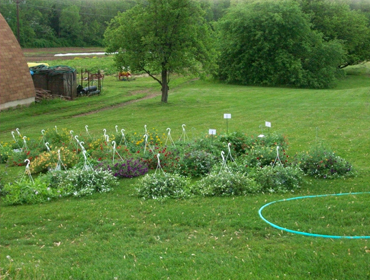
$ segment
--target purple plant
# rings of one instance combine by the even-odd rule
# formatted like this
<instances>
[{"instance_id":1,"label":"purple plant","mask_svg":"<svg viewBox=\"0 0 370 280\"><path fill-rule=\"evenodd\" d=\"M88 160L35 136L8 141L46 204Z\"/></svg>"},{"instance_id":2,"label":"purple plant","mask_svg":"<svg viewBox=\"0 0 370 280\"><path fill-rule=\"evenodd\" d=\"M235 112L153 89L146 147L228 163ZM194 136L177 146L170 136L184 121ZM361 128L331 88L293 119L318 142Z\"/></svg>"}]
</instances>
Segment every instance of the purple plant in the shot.
<instances>
[{"instance_id":1,"label":"purple plant","mask_svg":"<svg viewBox=\"0 0 370 280\"><path fill-rule=\"evenodd\" d=\"M139 159L135 159L131 158L130 159L126 159L113 165L107 162L102 162L97 166L95 167L97 168L110 171L115 177L122 178L131 178L140 176L145 174L148 172L148 168L147 164L143 162Z\"/></svg>"}]
</instances>

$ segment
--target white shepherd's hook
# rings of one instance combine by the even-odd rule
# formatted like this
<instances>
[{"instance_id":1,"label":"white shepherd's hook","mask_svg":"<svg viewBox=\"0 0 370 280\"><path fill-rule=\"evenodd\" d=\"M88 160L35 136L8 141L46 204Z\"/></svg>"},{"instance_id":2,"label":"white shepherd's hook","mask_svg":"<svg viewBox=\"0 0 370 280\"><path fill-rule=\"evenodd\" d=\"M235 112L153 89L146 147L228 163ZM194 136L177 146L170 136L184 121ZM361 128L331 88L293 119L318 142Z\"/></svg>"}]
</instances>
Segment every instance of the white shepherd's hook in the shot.
<instances>
[{"instance_id":1,"label":"white shepherd's hook","mask_svg":"<svg viewBox=\"0 0 370 280\"><path fill-rule=\"evenodd\" d=\"M185 132L185 126L187 125L183 124L182 125L183 132Z\"/></svg>"},{"instance_id":2,"label":"white shepherd's hook","mask_svg":"<svg viewBox=\"0 0 370 280\"><path fill-rule=\"evenodd\" d=\"M20 128L16 128L16 130L19 136L21 136L19 129Z\"/></svg>"},{"instance_id":3,"label":"white shepherd's hook","mask_svg":"<svg viewBox=\"0 0 370 280\"><path fill-rule=\"evenodd\" d=\"M48 152L50 152L49 143L50 142L46 142L45 145L46 147Z\"/></svg>"},{"instance_id":4,"label":"white shepherd's hook","mask_svg":"<svg viewBox=\"0 0 370 280\"><path fill-rule=\"evenodd\" d=\"M147 133L147 125L144 125L145 133L146 135Z\"/></svg>"},{"instance_id":5,"label":"white shepherd's hook","mask_svg":"<svg viewBox=\"0 0 370 280\"><path fill-rule=\"evenodd\" d=\"M88 125L85 125L85 129L88 134Z\"/></svg>"},{"instance_id":6,"label":"white shepherd's hook","mask_svg":"<svg viewBox=\"0 0 370 280\"><path fill-rule=\"evenodd\" d=\"M77 143L81 142L78 140L78 135L75 135L74 138L77 142Z\"/></svg>"},{"instance_id":7,"label":"white shepherd's hook","mask_svg":"<svg viewBox=\"0 0 370 280\"><path fill-rule=\"evenodd\" d=\"M171 134L171 128L167 128L166 131L168 131L167 140L166 138L165 145L167 145L167 141L170 140L170 141L175 147L175 144L172 138L170 132Z\"/></svg>"},{"instance_id":8,"label":"white shepherd's hook","mask_svg":"<svg viewBox=\"0 0 370 280\"><path fill-rule=\"evenodd\" d=\"M160 161L160 155L158 152L157 157L157 167L155 171L155 175L158 169L159 171L159 169L164 173L162 174L166 175L164 171L161 166Z\"/></svg>"},{"instance_id":9,"label":"white shepherd's hook","mask_svg":"<svg viewBox=\"0 0 370 280\"><path fill-rule=\"evenodd\" d=\"M122 138L124 141L124 143L127 147L127 145L124 132L126 130L122 129L121 130L122 137L119 144L119 146L122 142Z\"/></svg>"},{"instance_id":10,"label":"white shepherd's hook","mask_svg":"<svg viewBox=\"0 0 370 280\"><path fill-rule=\"evenodd\" d=\"M105 135L105 139L108 144L109 142L109 136L107 135Z\"/></svg>"},{"instance_id":11,"label":"white shepherd's hook","mask_svg":"<svg viewBox=\"0 0 370 280\"><path fill-rule=\"evenodd\" d=\"M30 164L30 160L29 159L25 159L24 162L27 162L26 166L25 171L29 177L32 183L34 184L34 181L31 175L30 168L29 169Z\"/></svg>"},{"instance_id":12,"label":"white shepherd's hook","mask_svg":"<svg viewBox=\"0 0 370 280\"><path fill-rule=\"evenodd\" d=\"M228 143L228 152L227 159L230 155L230 158L233 162L234 160L231 154L231 148L230 148L232 144L230 143Z\"/></svg>"},{"instance_id":13,"label":"white shepherd's hook","mask_svg":"<svg viewBox=\"0 0 370 280\"><path fill-rule=\"evenodd\" d=\"M118 132L118 125L115 125L115 128L117 134Z\"/></svg>"},{"instance_id":14,"label":"white shepherd's hook","mask_svg":"<svg viewBox=\"0 0 370 280\"><path fill-rule=\"evenodd\" d=\"M277 149L277 155L273 165L273 167L276 163L277 162L279 161L281 165L283 165L280 159L279 154L279 148L280 148L278 145L276 151Z\"/></svg>"},{"instance_id":15,"label":"white shepherd's hook","mask_svg":"<svg viewBox=\"0 0 370 280\"><path fill-rule=\"evenodd\" d=\"M16 137L15 139L14 131L11 131L12 136L15 142L17 142Z\"/></svg>"},{"instance_id":16,"label":"white shepherd's hook","mask_svg":"<svg viewBox=\"0 0 370 280\"><path fill-rule=\"evenodd\" d=\"M77 143L80 145L82 151L85 151L85 149L83 145L81 145L85 143L82 141Z\"/></svg>"},{"instance_id":17,"label":"white shepherd's hook","mask_svg":"<svg viewBox=\"0 0 370 280\"><path fill-rule=\"evenodd\" d=\"M71 130L70 129L70 133L73 137L73 132L75 131Z\"/></svg>"},{"instance_id":18,"label":"white shepherd's hook","mask_svg":"<svg viewBox=\"0 0 370 280\"><path fill-rule=\"evenodd\" d=\"M126 129L121 129L121 133L123 137L125 136L124 132L125 130Z\"/></svg>"},{"instance_id":19,"label":"white shepherd's hook","mask_svg":"<svg viewBox=\"0 0 370 280\"><path fill-rule=\"evenodd\" d=\"M114 165L114 159L116 151L116 142L114 141L110 142L112 143L113 149L113 156L112 161Z\"/></svg>"},{"instance_id":20,"label":"white shepherd's hook","mask_svg":"<svg viewBox=\"0 0 370 280\"><path fill-rule=\"evenodd\" d=\"M146 152L146 148L147 144L148 136L147 134L143 134L145 135L143 136L145 140L144 147L144 155Z\"/></svg>"},{"instance_id":21,"label":"white shepherd's hook","mask_svg":"<svg viewBox=\"0 0 370 280\"><path fill-rule=\"evenodd\" d=\"M43 128L41 131L42 136L43 135L45 135L45 130Z\"/></svg>"},{"instance_id":22,"label":"white shepherd's hook","mask_svg":"<svg viewBox=\"0 0 370 280\"><path fill-rule=\"evenodd\" d=\"M104 135L104 139L107 134L106 133L106 129L103 129Z\"/></svg>"},{"instance_id":23,"label":"white shepherd's hook","mask_svg":"<svg viewBox=\"0 0 370 280\"><path fill-rule=\"evenodd\" d=\"M57 126L55 126L55 130L57 134L58 133L57 128Z\"/></svg>"},{"instance_id":24,"label":"white shepherd's hook","mask_svg":"<svg viewBox=\"0 0 370 280\"><path fill-rule=\"evenodd\" d=\"M58 151L58 161L61 161L60 148Z\"/></svg>"},{"instance_id":25,"label":"white shepherd's hook","mask_svg":"<svg viewBox=\"0 0 370 280\"><path fill-rule=\"evenodd\" d=\"M24 137L22 138L24 143L24 148L28 150L27 144L26 141L27 137L26 136L22 136Z\"/></svg>"}]
</instances>

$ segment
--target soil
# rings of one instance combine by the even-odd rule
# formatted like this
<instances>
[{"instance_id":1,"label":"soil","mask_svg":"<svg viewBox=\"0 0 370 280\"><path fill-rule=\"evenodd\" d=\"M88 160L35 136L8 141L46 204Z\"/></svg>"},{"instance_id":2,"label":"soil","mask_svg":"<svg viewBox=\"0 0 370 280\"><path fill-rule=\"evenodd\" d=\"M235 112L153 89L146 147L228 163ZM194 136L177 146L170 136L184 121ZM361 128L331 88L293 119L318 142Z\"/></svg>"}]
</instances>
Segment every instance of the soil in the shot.
<instances>
[{"instance_id":1,"label":"soil","mask_svg":"<svg viewBox=\"0 0 370 280\"><path fill-rule=\"evenodd\" d=\"M87 53L100 52L104 52L104 48L94 47L89 48L73 47L65 47L61 48L26 48L22 49L23 53L26 58L27 62L40 62L48 60L63 60L72 59L75 57L71 56L54 56L55 54L72 53ZM83 58L89 56L77 56Z\"/></svg>"}]
</instances>

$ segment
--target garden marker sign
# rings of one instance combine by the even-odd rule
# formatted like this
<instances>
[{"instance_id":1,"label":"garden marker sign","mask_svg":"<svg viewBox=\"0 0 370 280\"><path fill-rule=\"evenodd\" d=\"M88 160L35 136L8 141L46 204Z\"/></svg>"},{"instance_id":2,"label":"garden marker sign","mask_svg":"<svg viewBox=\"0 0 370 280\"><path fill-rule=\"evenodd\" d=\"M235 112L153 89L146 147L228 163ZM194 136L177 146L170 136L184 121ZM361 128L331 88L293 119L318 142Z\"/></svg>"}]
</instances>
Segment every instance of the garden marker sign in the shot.
<instances>
[{"instance_id":1,"label":"garden marker sign","mask_svg":"<svg viewBox=\"0 0 370 280\"><path fill-rule=\"evenodd\" d=\"M227 132L228 134L228 120L231 119L231 114L227 114L229 113L225 114L224 115L224 119L226 119Z\"/></svg>"},{"instance_id":2,"label":"garden marker sign","mask_svg":"<svg viewBox=\"0 0 370 280\"><path fill-rule=\"evenodd\" d=\"M216 135L216 129L209 129L209 135Z\"/></svg>"},{"instance_id":3,"label":"garden marker sign","mask_svg":"<svg viewBox=\"0 0 370 280\"><path fill-rule=\"evenodd\" d=\"M265 126L269 128L271 128L271 122L265 121Z\"/></svg>"}]
</instances>

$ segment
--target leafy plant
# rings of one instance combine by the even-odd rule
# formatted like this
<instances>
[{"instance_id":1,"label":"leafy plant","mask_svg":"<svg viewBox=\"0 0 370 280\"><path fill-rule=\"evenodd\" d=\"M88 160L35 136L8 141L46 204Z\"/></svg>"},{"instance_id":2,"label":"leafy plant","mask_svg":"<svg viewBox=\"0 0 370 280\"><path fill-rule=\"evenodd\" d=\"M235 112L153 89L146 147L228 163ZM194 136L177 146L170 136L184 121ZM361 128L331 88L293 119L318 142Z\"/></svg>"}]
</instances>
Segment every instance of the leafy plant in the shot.
<instances>
[{"instance_id":1,"label":"leafy plant","mask_svg":"<svg viewBox=\"0 0 370 280\"><path fill-rule=\"evenodd\" d=\"M180 162L179 170L180 174L193 177L199 177L204 175L210 172L213 166L216 162L216 157L208 152L199 150L195 150L184 155Z\"/></svg>"},{"instance_id":2,"label":"leafy plant","mask_svg":"<svg viewBox=\"0 0 370 280\"><path fill-rule=\"evenodd\" d=\"M117 163L113 164L107 161L99 163L95 168L109 171L114 176L120 178L130 178L137 177L143 175L145 175L148 171L148 167L146 163L139 159L135 159L131 158L130 159L126 159Z\"/></svg>"},{"instance_id":3,"label":"leafy plant","mask_svg":"<svg viewBox=\"0 0 370 280\"><path fill-rule=\"evenodd\" d=\"M289 166L285 167L280 164L274 166L268 165L261 168L256 169L255 173L250 175L262 186L262 191L269 192L280 192L284 193L289 191L293 191L298 188L299 188L303 180L303 173L298 166Z\"/></svg>"},{"instance_id":4,"label":"leafy plant","mask_svg":"<svg viewBox=\"0 0 370 280\"><path fill-rule=\"evenodd\" d=\"M205 196L224 196L243 195L261 192L262 186L256 182L253 178L250 178L240 172L231 172L225 169L224 169L219 172L214 171L209 174L196 183L192 188L192 192Z\"/></svg>"},{"instance_id":5,"label":"leafy plant","mask_svg":"<svg viewBox=\"0 0 370 280\"><path fill-rule=\"evenodd\" d=\"M112 188L117 185L117 178L112 175L109 171L101 170L72 169L65 171L55 171L55 178L53 178L53 182L57 182L57 184L52 184L51 187L56 188L62 188L66 194L81 197L79 196L90 195L95 192L108 192L114 189Z\"/></svg>"},{"instance_id":6,"label":"leafy plant","mask_svg":"<svg viewBox=\"0 0 370 280\"><path fill-rule=\"evenodd\" d=\"M57 168L58 165L60 169L65 169L73 167L78 161L80 157L66 148L62 147L59 149L60 153L60 158L63 163L59 163L58 152L59 151L55 150L44 152L39 155L31 162L30 166L30 170L32 174L49 171L48 170Z\"/></svg>"},{"instance_id":7,"label":"leafy plant","mask_svg":"<svg viewBox=\"0 0 370 280\"><path fill-rule=\"evenodd\" d=\"M244 165L247 167L262 167L268 165L278 164L281 163L285 165L288 161L288 156L284 150L279 149L279 159L277 156L277 150L275 147L267 146L256 146L246 152L246 153L243 157Z\"/></svg>"},{"instance_id":8,"label":"leafy plant","mask_svg":"<svg viewBox=\"0 0 370 280\"><path fill-rule=\"evenodd\" d=\"M355 172L352 165L344 159L336 155L331 149L321 146L317 146L312 148L308 152L299 154L297 157L299 166L303 171L306 174L313 176L317 178L330 179L342 177L354 176Z\"/></svg>"},{"instance_id":9,"label":"leafy plant","mask_svg":"<svg viewBox=\"0 0 370 280\"><path fill-rule=\"evenodd\" d=\"M136 189L137 195L145 199L152 199L163 200L167 198L183 198L189 196L189 192L190 178L177 174L173 174L167 173L163 174L146 174L139 182Z\"/></svg>"}]
</instances>

